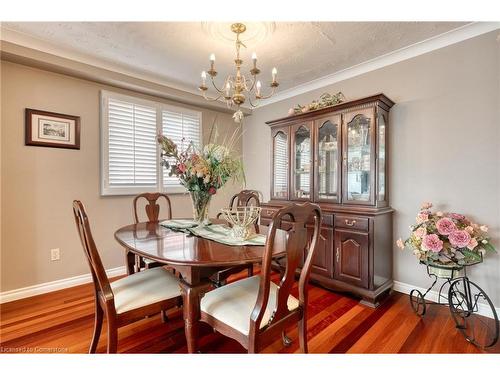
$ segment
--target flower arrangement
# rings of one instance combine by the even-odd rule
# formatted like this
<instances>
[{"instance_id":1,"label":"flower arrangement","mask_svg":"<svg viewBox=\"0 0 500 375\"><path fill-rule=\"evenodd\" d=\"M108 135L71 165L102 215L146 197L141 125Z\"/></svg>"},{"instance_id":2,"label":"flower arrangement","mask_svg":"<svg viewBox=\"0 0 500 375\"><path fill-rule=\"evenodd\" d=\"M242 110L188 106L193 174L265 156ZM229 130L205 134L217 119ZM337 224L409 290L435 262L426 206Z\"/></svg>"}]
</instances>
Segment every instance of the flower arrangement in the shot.
<instances>
[{"instance_id":1,"label":"flower arrangement","mask_svg":"<svg viewBox=\"0 0 500 375\"><path fill-rule=\"evenodd\" d=\"M309 104L303 106L299 104L294 107L289 109L288 114L289 116L323 108L327 107L341 103L345 101L345 97L341 91L335 94L323 93L318 101L315 100Z\"/></svg>"},{"instance_id":2,"label":"flower arrangement","mask_svg":"<svg viewBox=\"0 0 500 375\"><path fill-rule=\"evenodd\" d=\"M440 265L461 266L481 261L486 251L496 252L495 248L490 242L488 235L488 227L471 222L468 218L463 215L455 213L435 212L431 212L432 203L425 202L422 206L416 218L416 224L410 226L411 232L410 237L404 241L401 238L397 240L397 246L403 250L408 245L413 251L418 260L427 263Z\"/></svg>"},{"instance_id":3,"label":"flower arrangement","mask_svg":"<svg viewBox=\"0 0 500 375\"><path fill-rule=\"evenodd\" d=\"M235 130L229 139L225 139L221 144L217 144L217 130L215 124L211 130L208 144L202 148L197 148L191 141L185 150L179 149L172 139L160 134L157 139L161 148L162 165L166 167L170 176L177 176L182 184L190 193L193 205L193 211L194 219L199 225L208 223L208 209L211 197L231 179L238 181L244 181L243 165L240 157L235 154L233 147L239 136L239 127Z\"/></svg>"}]
</instances>

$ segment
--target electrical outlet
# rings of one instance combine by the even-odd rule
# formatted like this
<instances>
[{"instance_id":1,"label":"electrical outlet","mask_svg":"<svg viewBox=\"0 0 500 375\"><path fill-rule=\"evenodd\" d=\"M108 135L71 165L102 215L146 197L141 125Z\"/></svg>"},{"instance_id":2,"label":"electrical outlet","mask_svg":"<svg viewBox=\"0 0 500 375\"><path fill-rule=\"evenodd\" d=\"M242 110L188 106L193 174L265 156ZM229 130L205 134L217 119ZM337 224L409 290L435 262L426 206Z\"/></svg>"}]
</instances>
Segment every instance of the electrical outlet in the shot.
<instances>
[{"instance_id":1,"label":"electrical outlet","mask_svg":"<svg viewBox=\"0 0 500 375\"><path fill-rule=\"evenodd\" d=\"M51 261L55 261L60 260L60 250L59 248L55 248L50 250L51 254Z\"/></svg>"}]
</instances>

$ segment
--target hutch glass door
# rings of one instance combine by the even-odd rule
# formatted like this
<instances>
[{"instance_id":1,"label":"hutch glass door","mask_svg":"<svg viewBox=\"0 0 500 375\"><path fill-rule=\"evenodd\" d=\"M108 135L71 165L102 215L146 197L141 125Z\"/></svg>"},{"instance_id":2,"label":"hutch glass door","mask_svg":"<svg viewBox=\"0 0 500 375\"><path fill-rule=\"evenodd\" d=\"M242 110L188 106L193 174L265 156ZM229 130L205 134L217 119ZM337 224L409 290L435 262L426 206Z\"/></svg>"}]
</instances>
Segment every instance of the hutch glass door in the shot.
<instances>
[{"instance_id":1,"label":"hutch glass door","mask_svg":"<svg viewBox=\"0 0 500 375\"><path fill-rule=\"evenodd\" d=\"M323 119L316 122L316 130L317 134L315 143L316 149L316 174L315 187L316 201L339 202L339 174L340 138L340 115L327 119Z\"/></svg>"},{"instance_id":2,"label":"hutch glass door","mask_svg":"<svg viewBox=\"0 0 500 375\"><path fill-rule=\"evenodd\" d=\"M273 161L273 187L272 196L276 199L288 199L288 175L289 171L288 158L288 127L286 128L276 130L273 136L273 155L272 153Z\"/></svg>"},{"instance_id":3,"label":"hutch glass door","mask_svg":"<svg viewBox=\"0 0 500 375\"><path fill-rule=\"evenodd\" d=\"M293 199L307 200L311 199L312 183L311 184L312 166L311 168L312 156L311 127L309 123L293 126L292 143L293 151L292 155L293 159L292 184L292 193Z\"/></svg>"},{"instance_id":4,"label":"hutch glass door","mask_svg":"<svg viewBox=\"0 0 500 375\"><path fill-rule=\"evenodd\" d=\"M373 185L374 181L373 170L373 141L372 137L373 129L373 118L372 111L360 111L356 113L347 114L344 140L346 143L344 158L344 169L346 172L344 182L344 201L357 204L373 204Z\"/></svg>"}]
</instances>

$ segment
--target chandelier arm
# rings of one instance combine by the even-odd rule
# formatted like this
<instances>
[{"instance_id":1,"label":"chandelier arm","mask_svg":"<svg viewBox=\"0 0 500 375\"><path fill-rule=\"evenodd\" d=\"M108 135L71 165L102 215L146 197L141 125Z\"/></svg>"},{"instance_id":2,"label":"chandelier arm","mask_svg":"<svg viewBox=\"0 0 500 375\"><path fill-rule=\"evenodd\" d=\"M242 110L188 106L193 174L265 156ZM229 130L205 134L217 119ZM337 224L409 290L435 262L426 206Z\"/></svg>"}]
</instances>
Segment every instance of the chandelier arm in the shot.
<instances>
[{"instance_id":1,"label":"chandelier arm","mask_svg":"<svg viewBox=\"0 0 500 375\"><path fill-rule=\"evenodd\" d=\"M250 92L254 89L257 79L257 75L252 75L253 79L252 77L252 83L250 89L247 88L247 91Z\"/></svg>"},{"instance_id":2,"label":"chandelier arm","mask_svg":"<svg viewBox=\"0 0 500 375\"><path fill-rule=\"evenodd\" d=\"M248 97L249 103L250 104L252 108L256 108L260 105L259 104L260 99L257 98L257 100L256 104L253 103L251 99L251 96Z\"/></svg>"},{"instance_id":3,"label":"chandelier arm","mask_svg":"<svg viewBox=\"0 0 500 375\"><path fill-rule=\"evenodd\" d=\"M202 91L202 95L205 100L213 102L211 101L218 101L223 95L224 94L219 94L217 97L211 98L206 95L205 91Z\"/></svg>"},{"instance_id":4,"label":"chandelier arm","mask_svg":"<svg viewBox=\"0 0 500 375\"><path fill-rule=\"evenodd\" d=\"M221 97L223 95L224 91L219 89L216 85L215 82L214 78L211 75L211 79L210 79L212 83L213 86L220 95L221 93Z\"/></svg>"},{"instance_id":5,"label":"chandelier arm","mask_svg":"<svg viewBox=\"0 0 500 375\"><path fill-rule=\"evenodd\" d=\"M270 94L266 96L264 95L259 98L261 99L267 99L271 97L275 94L276 90L276 87L272 87L272 90Z\"/></svg>"}]
</instances>

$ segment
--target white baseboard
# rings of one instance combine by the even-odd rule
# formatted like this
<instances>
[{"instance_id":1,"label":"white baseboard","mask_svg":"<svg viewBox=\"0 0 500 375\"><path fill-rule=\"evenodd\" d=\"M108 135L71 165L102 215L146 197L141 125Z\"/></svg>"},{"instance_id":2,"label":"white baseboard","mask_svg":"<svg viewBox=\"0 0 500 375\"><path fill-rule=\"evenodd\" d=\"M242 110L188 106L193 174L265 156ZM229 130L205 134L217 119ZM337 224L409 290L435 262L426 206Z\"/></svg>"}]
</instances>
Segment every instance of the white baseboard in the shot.
<instances>
[{"instance_id":1,"label":"white baseboard","mask_svg":"<svg viewBox=\"0 0 500 375\"><path fill-rule=\"evenodd\" d=\"M410 294L411 290L416 289L420 291L423 294L428 289L419 287L409 284L397 281L394 281L393 286L393 290L406 294ZM493 318L492 312L487 304L478 304L478 314L492 318ZM427 294L425 299L433 302L437 302L438 298L438 291L432 290ZM500 316L500 308L495 306L496 313L499 318Z\"/></svg>"},{"instance_id":2,"label":"white baseboard","mask_svg":"<svg viewBox=\"0 0 500 375\"><path fill-rule=\"evenodd\" d=\"M33 296L51 292L67 288L92 282L92 278L90 273L82 275L53 281L8 291L0 293L0 303L4 303L13 301ZM126 270L125 266L105 270L108 277L114 277L126 274Z\"/></svg>"}]
</instances>

